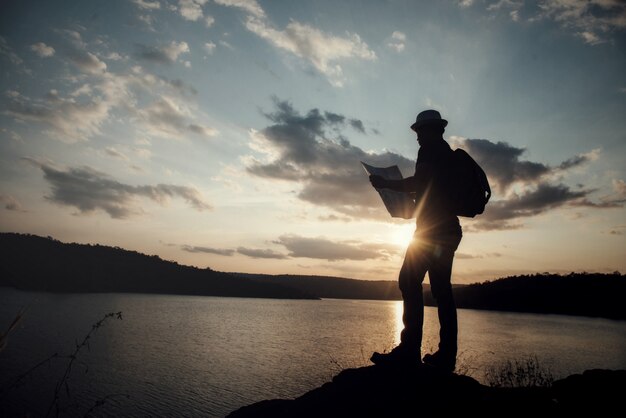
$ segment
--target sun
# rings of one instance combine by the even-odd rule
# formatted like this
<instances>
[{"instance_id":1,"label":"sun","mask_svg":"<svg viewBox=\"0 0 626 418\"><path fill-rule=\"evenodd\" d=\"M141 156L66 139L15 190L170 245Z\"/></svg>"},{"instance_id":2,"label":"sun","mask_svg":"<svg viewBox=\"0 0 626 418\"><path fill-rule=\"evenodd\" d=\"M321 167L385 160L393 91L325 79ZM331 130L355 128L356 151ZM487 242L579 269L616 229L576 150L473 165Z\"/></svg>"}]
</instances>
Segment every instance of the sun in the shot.
<instances>
[{"instance_id":1,"label":"sun","mask_svg":"<svg viewBox=\"0 0 626 418\"><path fill-rule=\"evenodd\" d=\"M415 228L413 224L406 224L402 225L389 225L389 231L388 238L389 242L403 249L407 247L412 237Z\"/></svg>"}]
</instances>

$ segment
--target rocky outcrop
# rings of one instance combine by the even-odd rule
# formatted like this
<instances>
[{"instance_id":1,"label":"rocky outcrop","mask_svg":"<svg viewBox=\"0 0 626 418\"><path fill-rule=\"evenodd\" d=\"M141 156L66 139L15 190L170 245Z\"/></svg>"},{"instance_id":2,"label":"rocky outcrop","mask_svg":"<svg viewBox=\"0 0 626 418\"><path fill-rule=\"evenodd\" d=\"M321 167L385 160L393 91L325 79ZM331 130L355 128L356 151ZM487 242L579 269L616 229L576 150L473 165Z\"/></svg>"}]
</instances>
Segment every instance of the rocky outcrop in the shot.
<instances>
[{"instance_id":1,"label":"rocky outcrop","mask_svg":"<svg viewBox=\"0 0 626 418\"><path fill-rule=\"evenodd\" d=\"M626 387L626 371L592 370L557 381L550 387L498 388L484 386L471 377L443 372L428 366L393 368L377 366L343 370L329 382L293 400L268 400L244 407L230 414L229 418L270 417L443 417L456 415L484 417L535 416L578 416L583 413L593 416L610 416L623 410L623 394Z\"/></svg>"}]
</instances>

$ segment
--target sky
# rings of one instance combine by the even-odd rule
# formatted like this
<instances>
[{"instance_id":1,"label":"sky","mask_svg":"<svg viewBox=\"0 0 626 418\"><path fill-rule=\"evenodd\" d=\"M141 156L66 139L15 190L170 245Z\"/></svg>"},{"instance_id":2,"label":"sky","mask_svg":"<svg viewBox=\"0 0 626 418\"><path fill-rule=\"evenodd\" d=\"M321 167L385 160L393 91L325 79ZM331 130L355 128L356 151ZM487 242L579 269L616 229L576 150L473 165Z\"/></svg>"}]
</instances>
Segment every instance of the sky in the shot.
<instances>
[{"instance_id":1,"label":"sky","mask_svg":"<svg viewBox=\"0 0 626 418\"><path fill-rule=\"evenodd\" d=\"M0 3L0 231L52 236L60 241L112 245L195 266L233 272L331 275L361 279L395 280L415 223L391 218L358 162L364 161L376 166L398 165L405 177L413 174L418 145L410 126L419 110L437 109L449 123L443 137L455 148L464 148L484 167L494 193L483 215L460 219L465 233L454 262L453 283L472 283L515 274L626 271L626 3L619 0L465 0L389 1L176 0L24 1Z\"/></svg>"}]
</instances>

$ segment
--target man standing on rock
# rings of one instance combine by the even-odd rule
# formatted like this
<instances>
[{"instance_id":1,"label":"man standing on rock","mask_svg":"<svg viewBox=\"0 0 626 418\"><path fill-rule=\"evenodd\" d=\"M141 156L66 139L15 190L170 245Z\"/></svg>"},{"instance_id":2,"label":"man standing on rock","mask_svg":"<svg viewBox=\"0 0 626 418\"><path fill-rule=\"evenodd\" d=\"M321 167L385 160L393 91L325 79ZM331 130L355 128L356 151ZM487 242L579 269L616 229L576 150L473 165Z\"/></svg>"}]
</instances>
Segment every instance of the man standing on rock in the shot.
<instances>
[{"instance_id":1,"label":"man standing on rock","mask_svg":"<svg viewBox=\"0 0 626 418\"><path fill-rule=\"evenodd\" d=\"M424 356L423 362L451 372L455 369L457 349L457 315L451 287L451 272L454 254L462 238L462 231L451 200L451 168L453 153L449 145L442 137L447 123L436 110L426 110L418 114L411 129L416 132L419 149L414 176L398 180L387 180L379 176L370 176L370 180L375 189L383 188L416 194L416 231L408 247L399 276L399 284L404 304L403 319L404 328L401 334L401 343L389 353L374 353L370 360L376 364L420 364L424 314L422 283L428 271L432 293L437 303L440 328L440 341L438 351Z\"/></svg>"}]
</instances>

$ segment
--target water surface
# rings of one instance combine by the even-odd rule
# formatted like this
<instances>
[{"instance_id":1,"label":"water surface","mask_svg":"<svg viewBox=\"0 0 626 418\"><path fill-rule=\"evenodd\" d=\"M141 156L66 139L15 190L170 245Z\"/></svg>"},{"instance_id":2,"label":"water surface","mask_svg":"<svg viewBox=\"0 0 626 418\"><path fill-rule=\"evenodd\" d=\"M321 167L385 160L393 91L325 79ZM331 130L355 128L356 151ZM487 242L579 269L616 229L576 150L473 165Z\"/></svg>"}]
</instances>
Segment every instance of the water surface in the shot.
<instances>
[{"instance_id":1,"label":"water surface","mask_svg":"<svg viewBox=\"0 0 626 418\"><path fill-rule=\"evenodd\" d=\"M366 365L372 351L390 349L397 343L401 326L401 302L387 301L321 300L285 300L130 294L52 294L24 292L0 287L0 328L6 327L22 307L28 308L19 328L10 335L7 348L0 353L0 382L5 382L55 352L68 354L104 313L123 311L123 320L109 320L91 339L90 350L82 353L69 381L71 407L67 411L68 416L81 416L97 400L113 394L101 408L95 410L95 416L223 416L237 408L263 399L295 397L327 381L342 368ZM581 317L459 310L460 367L480 379L484 368L500 361L534 355L558 377L592 368L626 368L626 322ZM34 415L45 414L65 362L56 360L32 374L21 387L1 399L0 414L29 411ZM438 330L436 309L426 308L424 348L436 348Z\"/></svg>"}]
</instances>

